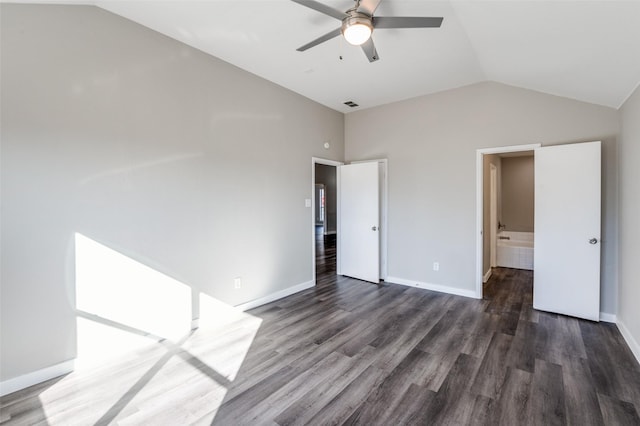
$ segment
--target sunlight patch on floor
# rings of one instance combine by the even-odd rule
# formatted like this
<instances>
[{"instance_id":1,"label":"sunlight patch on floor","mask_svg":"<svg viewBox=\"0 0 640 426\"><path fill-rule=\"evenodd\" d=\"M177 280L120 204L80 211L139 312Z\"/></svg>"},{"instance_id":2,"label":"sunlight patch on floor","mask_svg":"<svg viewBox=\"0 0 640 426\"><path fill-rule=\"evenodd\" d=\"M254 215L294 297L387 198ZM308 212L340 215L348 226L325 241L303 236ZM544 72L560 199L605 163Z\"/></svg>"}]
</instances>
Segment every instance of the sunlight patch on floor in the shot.
<instances>
[{"instance_id":1,"label":"sunlight patch on floor","mask_svg":"<svg viewBox=\"0 0 640 426\"><path fill-rule=\"evenodd\" d=\"M257 333L260 327L262 320L203 293L200 293L200 328L192 340L186 343L190 352L197 356L210 367L217 371L230 381L235 379ZM216 335L215 339L207 340L199 339L200 336L208 336L212 334Z\"/></svg>"}]
</instances>

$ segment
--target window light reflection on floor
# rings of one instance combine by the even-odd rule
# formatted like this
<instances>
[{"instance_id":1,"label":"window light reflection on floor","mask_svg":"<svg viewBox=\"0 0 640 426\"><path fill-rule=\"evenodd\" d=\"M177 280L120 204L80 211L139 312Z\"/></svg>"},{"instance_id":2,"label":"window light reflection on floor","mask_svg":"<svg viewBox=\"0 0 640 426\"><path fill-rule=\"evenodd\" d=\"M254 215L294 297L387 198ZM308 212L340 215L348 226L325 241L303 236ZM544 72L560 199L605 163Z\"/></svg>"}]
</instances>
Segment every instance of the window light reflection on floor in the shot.
<instances>
[{"instance_id":1,"label":"window light reflection on floor","mask_svg":"<svg viewBox=\"0 0 640 426\"><path fill-rule=\"evenodd\" d=\"M235 379L238 372L261 324L262 319L241 311L201 292L199 299L200 307L200 327L202 336L209 336L213 335L217 337L206 344L200 344L198 336L185 343L184 347L189 348L190 352L197 356L231 381Z\"/></svg>"}]
</instances>

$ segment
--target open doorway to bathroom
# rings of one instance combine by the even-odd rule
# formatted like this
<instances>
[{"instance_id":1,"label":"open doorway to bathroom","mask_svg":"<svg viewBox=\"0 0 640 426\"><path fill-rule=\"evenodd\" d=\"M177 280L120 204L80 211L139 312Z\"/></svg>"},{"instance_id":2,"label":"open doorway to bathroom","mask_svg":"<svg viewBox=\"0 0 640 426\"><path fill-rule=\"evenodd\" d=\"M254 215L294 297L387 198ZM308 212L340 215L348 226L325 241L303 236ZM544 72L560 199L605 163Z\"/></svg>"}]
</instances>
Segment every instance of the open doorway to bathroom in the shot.
<instances>
[{"instance_id":1,"label":"open doorway to bathroom","mask_svg":"<svg viewBox=\"0 0 640 426\"><path fill-rule=\"evenodd\" d=\"M485 283L491 273L491 268L500 267L528 270L533 270L534 212L534 156L533 151L524 151L520 152L487 155L488 169L484 173L489 179L489 194L485 198L490 213L485 221L484 232L488 237L489 254L483 278Z\"/></svg>"},{"instance_id":2,"label":"open doorway to bathroom","mask_svg":"<svg viewBox=\"0 0 640 426\"><path fill-rule=\"evenodd\" d=\"M534 150L540 145L526 145L482 150L478 150L478 207L478 221L479 235L477 293L478 297L482 297L484 287L494 273L502 268L533 272L534 236Z\"/></svg>"},{"instance_id":3,"label":"open doorway to bathroom","mask_svg":"<svg viewBox=\"0 0 640 426\"><path fill-rule=\"evenodd\" d=\"M530 273L530 284L533 294L533 307L537 310L597 321L601 318L600 307L600 293L601 253L600 248L602 195L602 141L593 141L546 146L534 145L479 149L476 156L477 207L476 268L476 298L485 298L483 278L487 278L489 284L493 279L488 271L483 273L486 257L486 236L485 191L484 162L490 162L490 155L534 150L534 203L535 237L524 235L526 230L508 230L510 222L517 223L515 219L508 219L505 211L505 164L510 155L497 155L500 159L501 195L499 225L505 225L505 229L496 236L496 263L500 265L500 249L507 249L507 259L516 262L514 267L507 264L508 271L525 271ZM534 252L532 266L535 270L520 269L524 250ZM512 208L522 208L517 202ZM523 190L519 187L515 192L519 193ZM535 241L532 248L529 239Z\"/></svg>"}]
</instances>

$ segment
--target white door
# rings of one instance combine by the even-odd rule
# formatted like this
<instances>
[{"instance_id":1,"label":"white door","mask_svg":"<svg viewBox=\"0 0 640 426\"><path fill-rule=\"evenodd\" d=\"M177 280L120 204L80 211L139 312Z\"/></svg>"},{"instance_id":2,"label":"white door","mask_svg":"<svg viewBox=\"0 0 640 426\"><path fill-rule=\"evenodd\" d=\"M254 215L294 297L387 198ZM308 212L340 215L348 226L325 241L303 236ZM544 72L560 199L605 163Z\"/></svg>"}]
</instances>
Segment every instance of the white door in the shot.
<instances>
[{"instance_id":1,"label":"white door","mask_svg":"<svg viewBox=\"0 0 640 426\"><path fill-rule=\"evenodd\" d=\"M339 166L340 198L340 229L338 233L340 240L340 274L367 281L378 283L380 275L379 200L379 166L376 161Z\"/></svg>"},{"instance_id":2,"label":"white door","mask_svg":"<svg viewBox=\"0 0 640 426\"><path fill-rule=\"evenodd\" d=\"M601 142L585 143L537 148L535 152L535 180L534 305L535 309L598 321L600 302L600 235L601 213Z\"/></svg>"}]
</instances>

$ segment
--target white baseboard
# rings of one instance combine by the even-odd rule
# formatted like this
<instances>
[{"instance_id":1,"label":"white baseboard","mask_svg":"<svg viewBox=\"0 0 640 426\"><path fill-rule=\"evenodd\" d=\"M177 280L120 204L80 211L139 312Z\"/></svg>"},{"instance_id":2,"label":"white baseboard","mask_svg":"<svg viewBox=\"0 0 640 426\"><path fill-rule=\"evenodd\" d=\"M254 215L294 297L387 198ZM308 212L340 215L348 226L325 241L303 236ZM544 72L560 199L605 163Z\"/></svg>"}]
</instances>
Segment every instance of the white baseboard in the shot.
<instances>
[{"instance_id":1,"label":"white baseboard","mask_svg":"<svg viewBox=\"0 0 640 426\"><path fill-rule=\"evenodd\" d=\"M600 312L600 321L601 321L609 323L617 323L617 318L615 314L606 313L604 312Z\"/></svg>"},{"instance_id":2,"label":"white baseboard","mask_svg":"<svg viewBox=\"0 0 640 426\"><path fill-rule=\"evenodd\" d=\"M488 268L490 269L484 274L483 279L483 283L486 283L488 281L492 274L492 268Z\"/></svg>"},{"instance_id":3,"label":"white baseboard","mask_svg":"<svg viewBox=\"0 0 640 426\"><path fill-rule=\"evenodd\" d=\"M617 324L618 329L627 343L633 354L638 362L640 363L640 346L639 342L635 340L635 339L631 333L623 322L619 321Z\"/></svg>"},{"instance_id":4,"label":"white baseboard","mask_svg":"<svg viewBox=\"0 0 640 426\"><path fill-rule=\"evenodd\" d=\"M74 371L74 364L75 360L72 359L61 363L26 374L7 380L0 382L0 397L46 381L69 373Z\"/></svg>"},{"instance_id":5,"label":"white baseboard","mask_svg":"<svg viewBox=\"0 0 640 426\"><path fill-rule=\"evenodd\" d=\"M279 291L258 299L253 300L249 302L235 306L238 310L244 311L255 308L274 301L291 295L313 287L315 284L314 280L296 285L283 290Z\"/></svg>"},{"instance_id":6,"label":"white baseboard","mask_svg":"<svg viewBox=\"0 0 640 426\"><path fill-rule=\"evenodd\" d=\"M429 283L389 276L386 276L385 282L424 289L445 293L450 294L472 298L476 298L476 292L473 290L466 290L454 287L446 286L437 284L433 284Z\"/></svg>"}]
</instances>

